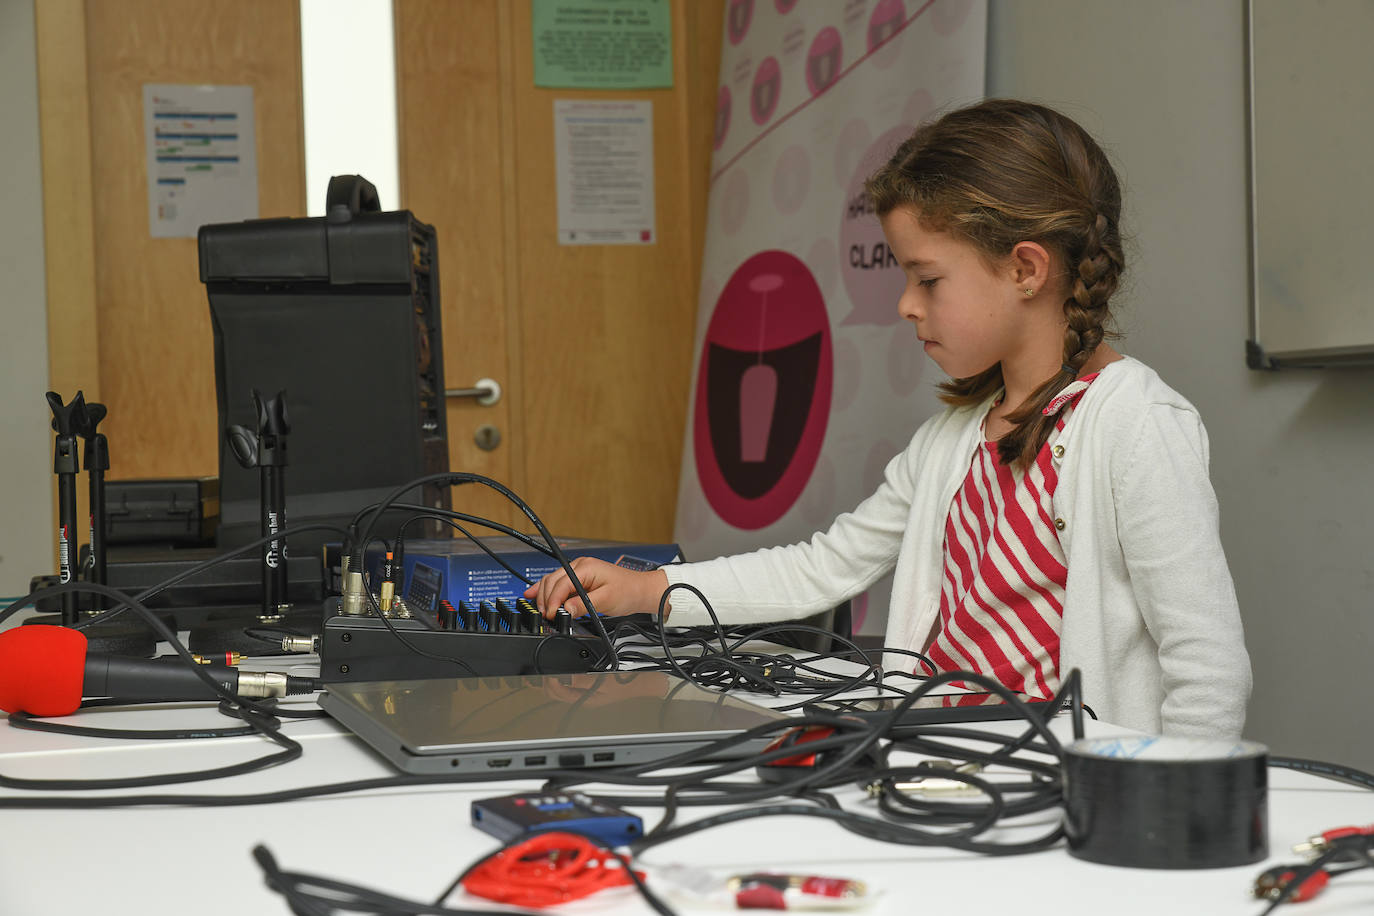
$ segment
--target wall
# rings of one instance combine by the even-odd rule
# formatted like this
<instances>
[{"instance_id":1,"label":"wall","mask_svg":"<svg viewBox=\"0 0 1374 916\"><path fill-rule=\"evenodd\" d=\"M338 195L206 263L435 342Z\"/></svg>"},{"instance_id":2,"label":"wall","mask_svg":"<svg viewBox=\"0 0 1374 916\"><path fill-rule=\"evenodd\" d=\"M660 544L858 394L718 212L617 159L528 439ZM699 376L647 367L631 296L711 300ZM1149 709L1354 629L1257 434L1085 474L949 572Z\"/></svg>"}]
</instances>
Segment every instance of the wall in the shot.
<instances>
[{"instance_id":1,"label":"wall","mask_svg":"<svg viewBox=\"0 0 1374 916\"><path fill-rule=\"evenodd\" d=\"M1258 374L1243 363L1249 304L1244 5L1240 2L1099 3L1094 0L1041 0L1033 5L994 0L990 11L988 92L1032 98L1062 108L1099 136L1114 157L1126 187L1126 230L1133 240L1131 273L1121 300L1122 349L1152 365L1199 408L1211 434L1213 478L1222 511L1222 537L1237 587L1256 676L1246 733L1278 752L1374 768L1374 735L1363 712L1369 646L1374 644L1373 590L1374 492L1367 475L1374 444L1374 370L1294 370Z\"/></svg>"},{"instance_id":2,"label":"wall","mask_svg":"<svg viewBox=\"0 0 1374 916\"><path fill-rule=\"evenodd\" d=\"M44 398L48 376L44 265L42 180L40 154L33 0L0 0L0 101L0 160L6 170L0 188L0 269L5 327L0 353L0 460L0 502L6 523L0 527L0 596L26 595L30 576L56 570L51 533L56 513L53 494L51 414Z\"/></svg>"}]
</instances>

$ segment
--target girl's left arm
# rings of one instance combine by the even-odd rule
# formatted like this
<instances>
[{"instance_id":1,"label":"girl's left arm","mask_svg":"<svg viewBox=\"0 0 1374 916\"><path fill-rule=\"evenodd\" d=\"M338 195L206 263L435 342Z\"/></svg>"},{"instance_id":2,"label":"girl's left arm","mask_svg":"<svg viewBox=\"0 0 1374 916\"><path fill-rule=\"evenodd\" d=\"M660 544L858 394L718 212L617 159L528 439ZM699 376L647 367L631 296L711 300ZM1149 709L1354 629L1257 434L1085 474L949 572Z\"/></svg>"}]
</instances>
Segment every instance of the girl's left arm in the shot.
<instances>
[{"instance_id":1,"label":"girl's left arm","mask_svg":"<svg viewBox=\"0 0 1374 916\"><path fill-rule=\"evenodd\" d=\"M1136 600L1146 627L1157 644L1164 696L1161 712L1164 732L1240 736L1251 685L1251 672L1234 585L1220 541L1218 505L1209 476L1208 440L1199 415L1189 407L1171 404L1150 404L1113 485L1120 542Z\"/></svg>"}]
</instances>

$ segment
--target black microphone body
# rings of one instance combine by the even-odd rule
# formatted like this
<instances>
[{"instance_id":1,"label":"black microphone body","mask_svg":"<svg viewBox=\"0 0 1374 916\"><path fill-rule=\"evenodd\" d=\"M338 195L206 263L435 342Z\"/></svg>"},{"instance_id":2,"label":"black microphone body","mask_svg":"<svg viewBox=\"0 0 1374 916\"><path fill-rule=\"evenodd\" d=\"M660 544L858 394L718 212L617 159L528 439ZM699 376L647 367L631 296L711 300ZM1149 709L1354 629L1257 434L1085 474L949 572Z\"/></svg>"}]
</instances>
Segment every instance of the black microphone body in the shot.
<instances>
[{"instance_id":1,"label":"black microphone body","mask_svg":"<svg viewBox=\"0 0 1374 916\"><path fill-rule=\"evenodd\" d=\"M150 659L88 654L85 661L82 694L89 697L111 697L123 699L201 700L215 699L218 695L179 658L163 659ZM239 672L231 667L207 667L206 672L230 692L237 692Z\"/></svg>"},{"instance_id":2,"label":"black microphone body","mask_svg":"<svg viewBox=\"0 0 1374 916\"><path fill-rule=\"evenodd\" d=\"M88 654L85 661L81 696L147 701L217 700L220 696L198 676L197 672L176 656L151 659ZM308 693L314 690L312 679L295 677L273 672L241 672L238 668L219 665L207 665L200 668L230 693L256 698Z\"/></svg>"}]
</instances>

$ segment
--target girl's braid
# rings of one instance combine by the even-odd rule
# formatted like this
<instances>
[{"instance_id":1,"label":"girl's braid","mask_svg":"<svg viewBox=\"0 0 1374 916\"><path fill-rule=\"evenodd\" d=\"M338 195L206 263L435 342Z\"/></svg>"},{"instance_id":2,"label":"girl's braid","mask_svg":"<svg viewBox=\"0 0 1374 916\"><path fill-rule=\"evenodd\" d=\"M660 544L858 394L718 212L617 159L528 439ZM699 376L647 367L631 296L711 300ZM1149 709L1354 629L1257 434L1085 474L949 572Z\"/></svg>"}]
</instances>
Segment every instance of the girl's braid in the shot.
<instances>
[{"instance_id":1,"label":"girl's braid","mask_svg":"<svg viewBox=\"0 0 1374 916\"><path fill-rule=\"evenodd\" d=\"M1108 317L1107 304L1117 288L1123 266L1119 246L1103 243L1110 230L1109 221L1104 214L1096 212L1089 221L1069 296L1064 305L1067 327L1065 334L1065 365L1072 368L1075 376L1105 337L1104 323Z\"/></svg>"}]
</instances>

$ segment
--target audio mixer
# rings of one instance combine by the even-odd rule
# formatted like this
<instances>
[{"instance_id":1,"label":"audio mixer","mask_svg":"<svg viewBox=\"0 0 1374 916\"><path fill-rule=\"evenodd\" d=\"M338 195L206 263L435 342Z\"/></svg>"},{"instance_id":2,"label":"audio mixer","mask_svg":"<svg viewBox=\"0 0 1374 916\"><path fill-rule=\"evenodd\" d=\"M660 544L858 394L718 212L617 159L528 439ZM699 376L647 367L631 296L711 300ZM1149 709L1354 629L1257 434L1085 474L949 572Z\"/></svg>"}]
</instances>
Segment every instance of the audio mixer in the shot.
<instances>
[{"instance_id":1,"label":"audio mixer","mask_svg":"<svg viewBox=\"0 0 1374 916\"><path fill-rule=\"evenodd\" d=\"M580 672L591 670L607 651L604 642L575 622L566 611L560 611L555 621L547 621L523 598L513 604L499 599L470 606L465 602L456 607L442 600L436 613L398 603L399 612L386 617L336 614L326 619L320 639L321 677L326 682L361 681Z\"/></svg>"}]
</instances>

